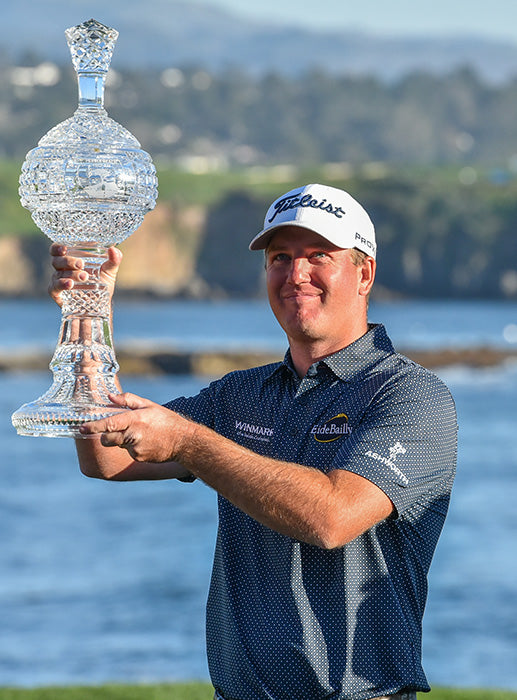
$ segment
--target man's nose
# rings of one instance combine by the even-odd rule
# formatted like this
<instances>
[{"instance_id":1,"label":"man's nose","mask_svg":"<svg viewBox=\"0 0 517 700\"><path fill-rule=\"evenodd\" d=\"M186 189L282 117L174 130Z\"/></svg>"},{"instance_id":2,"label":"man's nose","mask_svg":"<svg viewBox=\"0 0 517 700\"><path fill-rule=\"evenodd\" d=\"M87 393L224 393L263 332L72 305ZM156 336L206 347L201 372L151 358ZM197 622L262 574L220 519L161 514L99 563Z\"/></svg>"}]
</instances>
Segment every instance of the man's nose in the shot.
<instances>
[{"instance_id":1,"label":"man's nose","mask_svg":"<svg viewBox=\"0 0 517 700\"><path fill-rule=\"evenodd\" d=\"M304 282L310 281L310 265L309 261L305 258L293 258L291 262L289 273L289 281L294 284L300 284Z\"/></svg>"}]
</instances>

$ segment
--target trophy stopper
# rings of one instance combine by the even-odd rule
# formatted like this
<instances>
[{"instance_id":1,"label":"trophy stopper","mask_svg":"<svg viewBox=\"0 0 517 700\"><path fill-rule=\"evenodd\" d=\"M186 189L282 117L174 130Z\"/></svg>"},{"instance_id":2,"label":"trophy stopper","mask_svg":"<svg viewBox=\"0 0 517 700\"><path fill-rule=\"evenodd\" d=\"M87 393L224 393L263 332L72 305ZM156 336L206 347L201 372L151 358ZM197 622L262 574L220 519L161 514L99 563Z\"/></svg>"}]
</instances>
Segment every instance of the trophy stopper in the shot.
<instances>
[{"instance_id":1,"label":"trophy stopper","mask_svg":"<svg viewBox=\"0 0 517 700\"><path fill-rule=\"evenodd\" d=\"M104 83L106 75L109 69L113 52L118 35L118 31L108 27L93 19L64 31L70 51L74 67L78 77L79 93L79 107L103 107L104 97Z\"/></svg>"},{"instance_id":2,"label":"trophy stopper","mask_svg":"<svg viewBox=\"0 0 517 700\"><path fill-rule=\"evenodd\" d=\"M115 44L119 34L117 30L106 26L94 19L91 19L83 23L65 30L65 35L71 54L73 64L77 73L107 73L109 68Z\"/></svg>"}]
</instances>

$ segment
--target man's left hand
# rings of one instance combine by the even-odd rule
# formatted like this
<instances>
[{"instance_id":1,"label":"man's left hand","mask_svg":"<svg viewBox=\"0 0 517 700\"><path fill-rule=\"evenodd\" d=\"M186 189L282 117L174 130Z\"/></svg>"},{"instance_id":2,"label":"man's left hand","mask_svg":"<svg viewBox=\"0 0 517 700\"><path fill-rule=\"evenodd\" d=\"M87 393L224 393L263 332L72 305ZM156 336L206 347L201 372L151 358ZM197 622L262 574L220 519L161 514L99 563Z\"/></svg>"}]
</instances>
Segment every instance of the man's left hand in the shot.
<instances>
[{"instance_id":1,"label":"man's left hand","mask_svg":"<svg viewBox=\"0 0 517 700\"><path fill-rule=\"evenodd\" d=\"M88 436L100 434L102 445L109 447L116 446L127 450L135 461L159 463L173 461L180 450L180 446L192 423L170 410L149 400L130 393L109 395L110 401L122 409L127 409L103 419L83 424L80 428L81 435Z\"/></svg>"}]
</instances>

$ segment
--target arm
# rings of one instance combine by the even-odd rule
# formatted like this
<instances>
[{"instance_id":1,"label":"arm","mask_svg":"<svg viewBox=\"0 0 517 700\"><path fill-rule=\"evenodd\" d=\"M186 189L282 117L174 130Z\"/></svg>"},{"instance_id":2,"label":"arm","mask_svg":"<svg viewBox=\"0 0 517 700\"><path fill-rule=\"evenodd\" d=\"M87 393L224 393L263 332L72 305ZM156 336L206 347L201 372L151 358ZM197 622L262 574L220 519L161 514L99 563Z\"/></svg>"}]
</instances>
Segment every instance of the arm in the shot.
<instances>
[{"instance_id":1,"label":"arm","mask_svg":"<svg viewBox=\"0 0 517 700\"><path fill-rule=\"evenodd\" d=\"M144 480L187 477L189 473L178 464L149 464L134 461L126 450L114 450L104 447L98 437L76 440L76 447L81 471L89 477L113 480ZM51 297L60 307L62 303L62 293L73 288L75 282L85 282L89 276L83 268L83 260L68 255L67 247L58 243L53 243L50 248L51 260L54 271L48 290ZM115 246L108 250L108 259L101 269L100 279L107 286L111 298L114 291L117 275L123 255ZM120 384L116 377L117 387L121 390Z\"/></svg>"},{"instance_id":2,"label":"arm","mask_svg":"<svg viewBox=\"0 0 517 700\"><path fill-rule=\"evenodd\" d=\"M389 498L376 485L356 474L339 470L325 474L316 469L261 456L216 433L208 428L188 420L168 409L130 394L112 398L131 409L103 420L85 424L81 429L85 435L101 435L101 443L108 450L115 451L121 447L136 461L145 465L154 464L156 469L182 469L197 476L236 506L261 523L281 533L299 540L328 549L342 546L391 514L393 506Z\"/></svg>"},{"instance_id":3,"label":"arm","mask_svg":"<svg viewBox=\"0 0 517 700\"><path fill-rule=\"evenodd\" d=\"M162 479L185 478L191 475L186 469L176 462L143 462L132 459L128 451L124 449L113 449L102 444L100 436L96 435L85 439L79 439L75 441L79 464L81 472L87 477L116 481L157 480Z\"/></svg>"},{"instance_id":4,"label":"arm","mask_svg":"<svg viewBox=\"0 0 517 700\"><path fill-rule=\"evenodd\" d=\"M363 477L343 470L334 470L326 474L314 468L263 457L195 423L187 443L180 453L179 461L191 471L239 508L264 525L287 536L327 549L343 546L391 514L394 506L381 489Z\"/></svg>"}]
</instances>

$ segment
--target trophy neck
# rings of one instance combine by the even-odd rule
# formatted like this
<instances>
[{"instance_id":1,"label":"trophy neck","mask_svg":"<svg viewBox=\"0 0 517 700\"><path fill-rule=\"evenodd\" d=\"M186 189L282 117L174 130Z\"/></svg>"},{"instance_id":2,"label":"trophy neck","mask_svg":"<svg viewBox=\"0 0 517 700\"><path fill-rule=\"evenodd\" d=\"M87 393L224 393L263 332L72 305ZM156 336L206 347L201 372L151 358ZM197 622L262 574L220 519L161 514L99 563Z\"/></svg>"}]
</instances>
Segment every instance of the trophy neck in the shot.
<instances>
[{"instance_id":1,"label":"trophy neck","mask_svg":"<svg viewBox=\"0 0 517 700\"><path fill-rule=\"evenodd\" d=\"M105 75L97 72L80 72L78 76L79 102L79 108L95 108L102 109L104 105L104 93Z\"/></svg>"}]
</instances>

